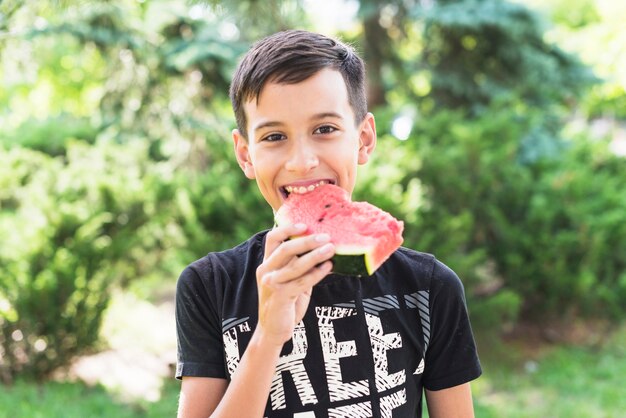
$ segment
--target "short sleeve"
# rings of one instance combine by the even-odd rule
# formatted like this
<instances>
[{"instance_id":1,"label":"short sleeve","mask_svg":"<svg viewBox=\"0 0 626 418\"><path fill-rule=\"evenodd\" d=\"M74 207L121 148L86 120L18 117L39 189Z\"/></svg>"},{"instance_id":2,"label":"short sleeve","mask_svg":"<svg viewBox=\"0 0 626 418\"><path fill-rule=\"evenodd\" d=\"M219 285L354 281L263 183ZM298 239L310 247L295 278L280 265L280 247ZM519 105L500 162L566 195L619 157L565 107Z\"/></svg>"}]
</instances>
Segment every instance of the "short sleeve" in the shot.
<instances>
[{"instance_id":1,"label":"short sleeve","mask_svg":"<svg viewBox=\"0 0 626 418\"><path fill-rule=\"evenodd\" d=\"M450 269L442 263L437 261L434 266L429 294L431 335L426 354L424 376L424 386L430 390L439 390L463 384L480 376L482 372L467 310L463 286L458 276Z\"/></svg>"},{"instance_id":2,"label":"short sleeve","mask_svg":"<svg viewBox=\"0 0 626 418\"><path fill-rule=\"evenodd\" d=\"M176 323L178 347L176 378L181 379L186 376L226 378L225 364L223 350L223 346L219 316L207 285L207 281L203 281L193 265L186 268L179 277L176 290ZM206 271L202 271L210 278L212 269L208 265ZM202 260L207 263L206 259Z\"/></svg>"}]
</instances>

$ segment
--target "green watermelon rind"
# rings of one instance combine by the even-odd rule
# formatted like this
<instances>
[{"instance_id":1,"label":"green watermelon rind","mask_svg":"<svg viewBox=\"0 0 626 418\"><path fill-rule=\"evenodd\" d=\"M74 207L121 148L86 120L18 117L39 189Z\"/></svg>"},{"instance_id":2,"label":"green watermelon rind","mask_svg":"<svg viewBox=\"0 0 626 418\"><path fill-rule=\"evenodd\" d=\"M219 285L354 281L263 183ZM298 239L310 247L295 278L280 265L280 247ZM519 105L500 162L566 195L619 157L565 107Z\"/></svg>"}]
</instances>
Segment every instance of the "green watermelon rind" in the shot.
<instances>
[{"instance_id":1,"label":"green watermelon rind","mask_svg":"<svg viewBox=\"0 0 626 418\"><path fill-rule=\"evenodd\" d=\"M335 254L331 259L333 266L332 273L336 274L360 277L365 276L371 276L375 270L372 267L373 263L371 255L374 249L370 246L360 246L353 244L339 244L335 246ZM276 225L281 225L281 220L284 224L290 222L286 219L280 219L276 216ZM296 239L306 235L297 235L289 238Z\"/></svg>"},{"instance_id":2,"label":"green watermelon rind","mask_svg":"<svg viewBox=\"0 0 626 418\"><path fill-rule=\"evenodd\" d=\"M333 264L332 273L342 275L359 277L366 276L370 276L372 273L368 270L366 258L367 259L365 254L358 255L358 254L351 255L335 254L331 260Z\"/></svg>"},{"instance_id":3,"label":"green watermelon rind","mask_svg":"<svg viewBox=\"0 0 626 418\"><path fill-rule=\"evenodd\" d=\"M342 273L343 270L349 270L354 273L349 274L359 276L368 275L368 276L372 275L374 270L372 267L373 262L371 255L374 250L371 246L360 246L353 244L339 244L335 246L335 255L346 259L345 263L353 265L359 265L363 267L356 269L351 269L350 267L342 268L342 264L340 261L333 259L334 265L333 272L340 274L348 274L348 273ZM351 258L355 258L357 260L348 260Z\"/></svg>"}]
</instances>

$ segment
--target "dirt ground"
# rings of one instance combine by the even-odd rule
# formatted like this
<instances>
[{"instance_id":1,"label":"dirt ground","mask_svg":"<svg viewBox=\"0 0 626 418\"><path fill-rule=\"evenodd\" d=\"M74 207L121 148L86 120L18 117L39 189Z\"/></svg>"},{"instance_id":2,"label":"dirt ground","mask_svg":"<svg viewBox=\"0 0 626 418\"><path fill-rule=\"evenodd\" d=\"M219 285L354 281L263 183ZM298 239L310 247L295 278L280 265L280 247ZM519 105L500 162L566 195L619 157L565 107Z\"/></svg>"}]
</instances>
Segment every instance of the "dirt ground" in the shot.
<instances>
[{"instance_id":1,"label":"dirt ground","mask_svg":"<svg viewBox=\"0 0 626 418\"><path fill-rule=\"evenodd\" d=\"M99 353L82 357L72 364L69 374L71 378L81 380L91 385L100 384L124 400L129 401L143 400L154 401L159 400L162 385L165 379L174 379L174 370L176 359L176 341L173 294L154 304L140 300L131 294L121 293L115 296L105 318L102 331L106 348Z\"/></svg>"}]
</instances>

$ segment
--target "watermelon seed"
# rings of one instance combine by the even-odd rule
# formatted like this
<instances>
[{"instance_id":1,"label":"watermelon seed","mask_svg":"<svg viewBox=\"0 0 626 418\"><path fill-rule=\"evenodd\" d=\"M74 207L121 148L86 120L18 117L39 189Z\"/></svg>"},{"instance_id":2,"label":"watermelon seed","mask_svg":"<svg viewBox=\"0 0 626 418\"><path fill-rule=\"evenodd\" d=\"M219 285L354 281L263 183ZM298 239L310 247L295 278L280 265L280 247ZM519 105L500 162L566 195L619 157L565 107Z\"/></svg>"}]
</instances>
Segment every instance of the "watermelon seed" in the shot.
<instances>
[{"instance_id":1,"label":"watermelon seed","mask_svg":"<svg viewBox=\"0 0 626 418\"><path fill-rule=\"evenodd\" d=\"M325 208L329 208L333 205L329 203L324 206Z\"/></svg>"},{"instance_id":2,"label":"watermelon seed","mask_svg":"<svg viewBox=\"0 0 626 418\"><path fill-rule=\"evenodd\" d=\"M318 219L318 222L321 223L324 219L324 217L322 217Z\"/></svg>"}]
</instances>

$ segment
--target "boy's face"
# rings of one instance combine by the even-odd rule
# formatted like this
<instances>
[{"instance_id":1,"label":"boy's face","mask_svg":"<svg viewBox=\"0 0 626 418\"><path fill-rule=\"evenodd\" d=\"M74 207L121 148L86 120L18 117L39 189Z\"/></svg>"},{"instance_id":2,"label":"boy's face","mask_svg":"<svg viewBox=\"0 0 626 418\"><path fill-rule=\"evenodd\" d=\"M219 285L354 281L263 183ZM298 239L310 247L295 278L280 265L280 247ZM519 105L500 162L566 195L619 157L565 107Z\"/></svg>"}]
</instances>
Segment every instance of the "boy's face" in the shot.
<instances>
[{"instance_id":1,"label":"boy's face","mask_svg":"<svg viewBox=\"0 0 626 418\"><path fill-rule=\"evenodd\" d=\"M232 131L237 159L246 176L256 180L261 193L275 211L280 207L290 191L313 187L324 182L333 183L352 193L355 185L357 165L366 163L376 144L374 115L368 114L359 125L355 126L353 111L348 100L347 88L341 75L337 70L324 69L302 82L295 84L278 84L270 82L264 86L258 99L246 102L243 107L247 118L247 141L238 130Z\"/></svg>"}]
</instances>

